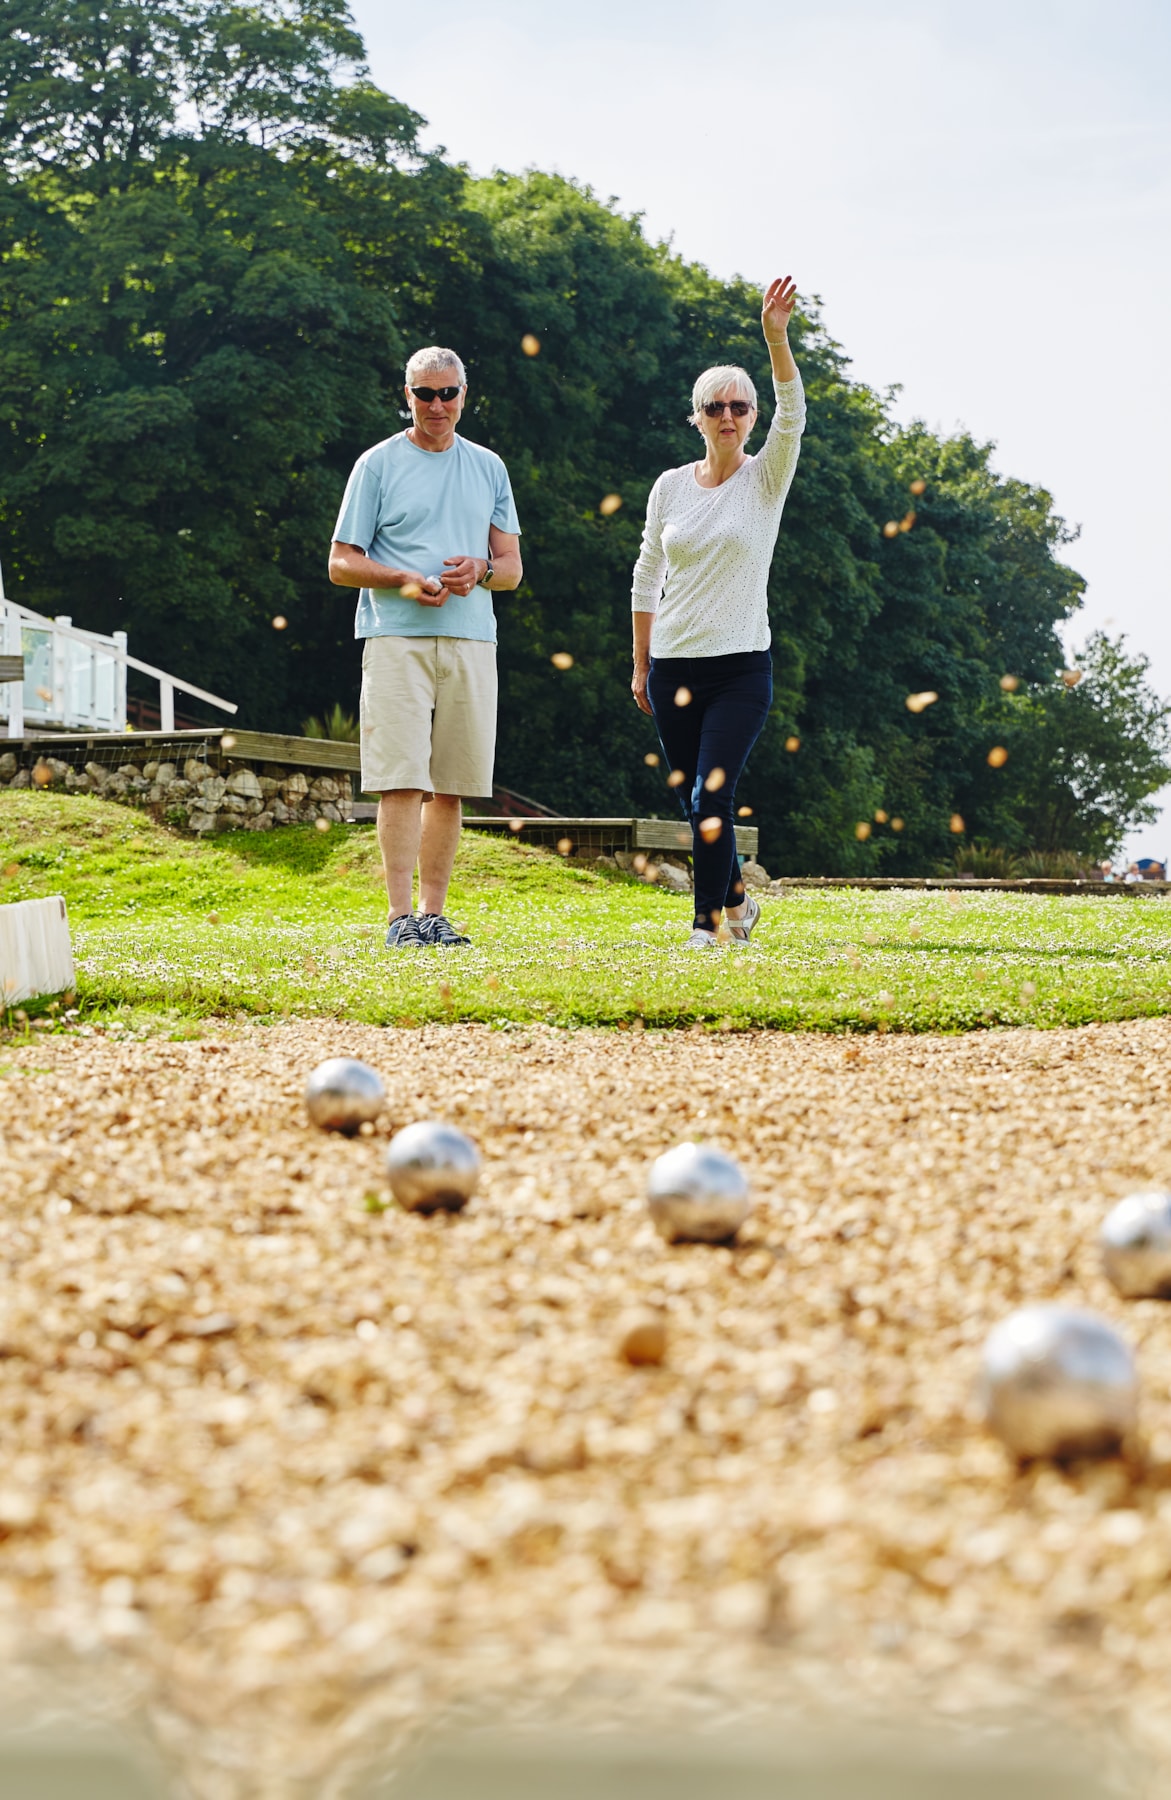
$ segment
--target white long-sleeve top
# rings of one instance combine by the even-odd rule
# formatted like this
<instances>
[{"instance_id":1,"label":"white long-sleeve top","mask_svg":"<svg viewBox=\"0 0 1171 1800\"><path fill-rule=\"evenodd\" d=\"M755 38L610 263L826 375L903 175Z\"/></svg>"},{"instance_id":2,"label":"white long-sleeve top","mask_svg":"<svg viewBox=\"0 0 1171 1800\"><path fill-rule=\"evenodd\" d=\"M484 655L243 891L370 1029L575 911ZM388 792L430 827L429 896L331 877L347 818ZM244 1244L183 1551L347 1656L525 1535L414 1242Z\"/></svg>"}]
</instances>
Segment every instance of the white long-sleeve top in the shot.
<instances>
[{"instance_id":1,"label":"white long-sleeve top","mask_svg":"<svg viewBox=\"0 0 1171 1800\"><path fill-rule=\"evenodd\" d=\"M777 406L763 447L717 488L700 487L695 462L662 473L650 491L640 554L633 573L632 611L655 613L650 652L655 657L709 656L768 648L771 640L767 602L767 581L785 501L796 469L805 417L803 386L800 377L774 385Z\"/></svg>"}]
</instances>

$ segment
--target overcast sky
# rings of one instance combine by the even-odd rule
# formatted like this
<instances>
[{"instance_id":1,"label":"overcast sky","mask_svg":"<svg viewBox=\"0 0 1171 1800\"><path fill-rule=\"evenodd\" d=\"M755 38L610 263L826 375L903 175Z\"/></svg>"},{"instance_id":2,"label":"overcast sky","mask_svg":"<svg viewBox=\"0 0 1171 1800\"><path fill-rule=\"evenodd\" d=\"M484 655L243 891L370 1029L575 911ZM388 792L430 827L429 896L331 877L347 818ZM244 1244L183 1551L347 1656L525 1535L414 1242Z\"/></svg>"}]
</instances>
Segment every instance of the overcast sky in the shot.
<instances>
[{"instance_id":1,"label":"overcast sky","mask_svg":"<svg viewBox=\"0 0 1171 1800\"><path fill-rule=\"evenodd\" d=\"M1081 539L1065 554L1090 583L1086 604L1067 636L1074 649L1095 625L1122 632L1151 658L1154 685L1171 696L1171 303L1171 3L1167 0L923 0L827 0L814 10L782 0L699 5L696 0L612 0L557 7L541 0L431 0L427 5L351 0L378 82L429 120L425 139L478 172L534 166L574 176L644 217L646 231L723 276L793 273L803 293L821 296L826 325L852 358L855 375L879 388L901 383L897 414L996 441L999 469L1047 487ZM1163 820L1135 834L1130 854L1171 852L1171 791Z\"/></svg>"}]
</instances>

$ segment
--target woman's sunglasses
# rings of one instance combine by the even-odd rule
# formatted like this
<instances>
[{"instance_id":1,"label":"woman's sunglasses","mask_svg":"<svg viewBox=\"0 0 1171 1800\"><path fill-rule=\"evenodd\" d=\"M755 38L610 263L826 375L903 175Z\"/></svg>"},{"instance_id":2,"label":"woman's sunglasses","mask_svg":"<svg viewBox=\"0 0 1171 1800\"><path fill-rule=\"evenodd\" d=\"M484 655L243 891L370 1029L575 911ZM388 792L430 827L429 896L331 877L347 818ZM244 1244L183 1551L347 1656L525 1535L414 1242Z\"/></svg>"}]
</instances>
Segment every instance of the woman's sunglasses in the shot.
<instances>
[{"instance_id":1,"label":"woman's sunglasses","mask_svg":"<svg viewBox=\"0 0 1171 1800\"><path fill-rule=\"evenodd\" d=\"M437 389L429 386L411 387L411 393L422 402L429 404L437 398L447 404L457 398L461 390L459 386L448 386Z\"/></svg>"},{"instance_id":2,"label":"woman's sunglasses","mask_svg":"<svg viewBox=\"0 0 1171 1800\"><path fill-rule=\"evenodd\" d=\"M707 418L714 419L721 417L726 408L737 418L745 417L752 409L751 404L742 400L735 400L730 402L711 401L703 405L702 409Z\"/></svg>"}]
</instances>

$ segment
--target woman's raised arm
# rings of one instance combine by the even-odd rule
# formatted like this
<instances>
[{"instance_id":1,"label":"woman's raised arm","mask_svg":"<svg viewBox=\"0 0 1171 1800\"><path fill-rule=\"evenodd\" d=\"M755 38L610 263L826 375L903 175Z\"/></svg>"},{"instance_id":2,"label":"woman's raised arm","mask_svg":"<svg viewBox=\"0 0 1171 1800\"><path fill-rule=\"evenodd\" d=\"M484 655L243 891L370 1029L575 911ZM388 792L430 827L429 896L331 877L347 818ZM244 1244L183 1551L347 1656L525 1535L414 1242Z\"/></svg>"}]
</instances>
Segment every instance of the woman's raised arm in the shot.
<instances>
[{"instance_id":1,"label":"woman's raised arm","mask_svg":"<svg viewBox=\"0 0 1171 1800\"><path fill-rule=\"evenodd\" d=\"M769 350L774 382L784 384L796 379L798 373L787 338L788 324L795 305L797 294L796 286L790 276L773 279L766 291L762 308L762 330Z\"/></svg>"},{"instance_id":2,"label":"woman's raised arm","mask_svg":"<svg viewBox=\"0 0 1171 1800\"><path fill-rule=\"evenodd\" d=\"M753 460L757 479L774 499L782 504L795 472L805 420L804 394L799 372L788 343L787 328L796 300L796 287L789 276L773 280L767 289L762 308L762 326L771 361L776 405L772 422L762 449Z\"/></svg>"}]
</instances>

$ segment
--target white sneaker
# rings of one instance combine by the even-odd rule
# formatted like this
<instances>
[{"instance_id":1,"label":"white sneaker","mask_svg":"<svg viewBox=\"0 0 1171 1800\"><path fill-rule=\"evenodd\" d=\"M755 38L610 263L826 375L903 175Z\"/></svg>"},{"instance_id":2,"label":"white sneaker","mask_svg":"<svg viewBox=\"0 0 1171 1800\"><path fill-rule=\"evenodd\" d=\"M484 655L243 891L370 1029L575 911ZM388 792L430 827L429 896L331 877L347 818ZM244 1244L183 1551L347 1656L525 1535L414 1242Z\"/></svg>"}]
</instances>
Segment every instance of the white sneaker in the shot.
<instances>
[{"instance_id":1,"label":"white sneaker","mask_svg":"<svg viewBox=\"0 0 1171 1800\"><path fill-rule=\"evenodd\" d=\"M699 928L695 928L682 948L688 950L715 949L720 947L716 933Z\"/></svg>"},{"instance_id":2,"label":"white sneaker","mask_svg":"<svg viewBox=\"0 0 1171 1800\"><path fill-rule=\"evenodd\" d=\"M728 919L725 914L725 924L730 940L739 943L747 943L755 926L759 922L761 911L759 902L749 893L746 897L746 910L744 916L738 920Z\"/></svg>"}]
</instances>

